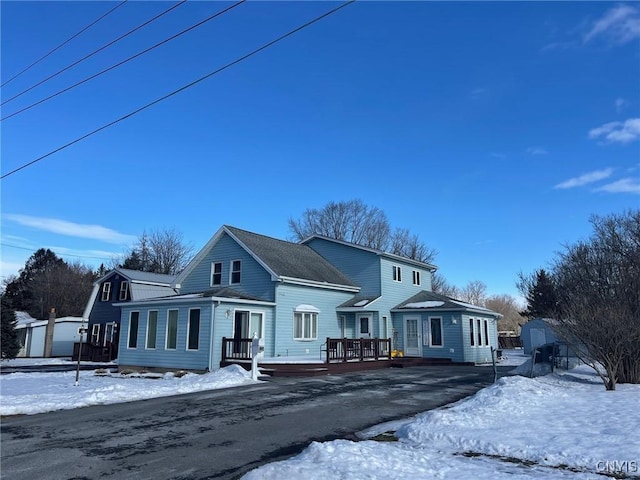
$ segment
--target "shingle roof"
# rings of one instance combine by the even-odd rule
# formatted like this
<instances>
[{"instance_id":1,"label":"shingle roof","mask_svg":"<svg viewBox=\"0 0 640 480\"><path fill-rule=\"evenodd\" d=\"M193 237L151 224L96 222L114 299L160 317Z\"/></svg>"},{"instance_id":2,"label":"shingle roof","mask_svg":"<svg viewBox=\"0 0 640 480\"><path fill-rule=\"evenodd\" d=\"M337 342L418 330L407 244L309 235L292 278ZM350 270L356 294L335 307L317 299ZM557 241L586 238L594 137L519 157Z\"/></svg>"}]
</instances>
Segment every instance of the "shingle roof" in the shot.
<instances>
[{"instance_id":1,"label":"shingle roof","mask_svg":"<svg viewBox=\"0 0 640 480\"><path fill-rule=\"evenodd\" d=\"M171 284L175 279L177 275L170 275L147 272L127 269L121 268L114 269L120 272L131 280L144 282L157 283Z\"/></svg>"},{"instance_id":2,"label":"shingle roof","mask_svg":"<svg viewBox=\"0 0 640 480\"><path fill-rule=\"evenodd\" d=\"M453 310L464 310L484 313L495 316L503 316L500 314L480 306L474 305L443 295L434 292L426 291L421 291L393 308L392 310L430 310L434 311Z\"/></svg>"},{"instance_id":3,"label":"shingle roof","mask_svg":"<svg viewBox=\"0 0 640 480\"><path fill-rule=\"evenodd\" d=\"M306 245L289 242L242 230L235 227L225 226L228 231L241 242L277 275L279 276L332 284L355 287L358 286L339 270L315 251Z\"/></svg>"},{"instance_id":4,"label":"shingle roof","mask_svg":"<svg viewBox=\"0 0 640 480\"><path fill-rule=\"evenodd\" d=\"M357 295L352 298L338 306L337 308L363 308L363 309L379 298L381 296L365 296Z\"/></svg>"}]
</instances>

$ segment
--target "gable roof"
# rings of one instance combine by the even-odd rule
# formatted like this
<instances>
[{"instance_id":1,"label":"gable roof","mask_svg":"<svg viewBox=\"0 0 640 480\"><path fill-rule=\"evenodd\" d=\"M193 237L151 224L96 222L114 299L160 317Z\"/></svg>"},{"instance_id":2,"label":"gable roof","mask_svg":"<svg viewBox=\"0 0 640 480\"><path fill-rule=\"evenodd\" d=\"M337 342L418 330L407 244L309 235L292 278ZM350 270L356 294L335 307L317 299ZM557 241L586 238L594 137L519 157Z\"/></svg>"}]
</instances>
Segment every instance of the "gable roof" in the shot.
<instances>
[{"instance_id":1,"label":"gable roof","mask_svg":"<svg viewBox=\"0 0 640 480\"><path fill-rule=\"evenodd\" d=\"M116 267L97 280L94 284L100 284L116 273L120 274L131 282L136 282L161 285L170 286L176 278L176 275L170 275L127 269Z\"/></svg>"},{"instance_id":2,"label":"gable roof","mask_svg":"<svg viewBox=\"0 0 640 480\"><path fill-rule=\"evenodd\" d=\"M329 237L317 234L314 234L304 239L299 243L305 245L314 239L319 239L335 243L368 252L373 253L373 254L399 262L403 262L423 268L435 272L439 268L435 265L394 254L373 248L360 245L343 240L339 240Z\"/></svg>"},{"instance_id":3,"label":"gable roof","mask_svg":"<svg viewBox=\"0 0 640 480\"><path fill-rule=\"evenodd\" d=\"M471 304L443 295L429 291L421 291L398 305L391 310L392 312L405 311L465 311L484 314L502 318L502 314L490 310L484 307Z\"/></svg>"},{"instance_id":4,"label":"gable roof","mask_svg":"<svg viewBox=\"0 0 640 480\"><path fill-rule=\"evenodd\" d=\"M183 272L176 278L176 283L180 283L203 259L224 234L228 235L260 264L275 279L308 281L313 283L348 287L358 291L358 286L337 268L308 246L281 240L240 229L232 226L224 225L198 253Z\"/></svg>"}]
</instances>

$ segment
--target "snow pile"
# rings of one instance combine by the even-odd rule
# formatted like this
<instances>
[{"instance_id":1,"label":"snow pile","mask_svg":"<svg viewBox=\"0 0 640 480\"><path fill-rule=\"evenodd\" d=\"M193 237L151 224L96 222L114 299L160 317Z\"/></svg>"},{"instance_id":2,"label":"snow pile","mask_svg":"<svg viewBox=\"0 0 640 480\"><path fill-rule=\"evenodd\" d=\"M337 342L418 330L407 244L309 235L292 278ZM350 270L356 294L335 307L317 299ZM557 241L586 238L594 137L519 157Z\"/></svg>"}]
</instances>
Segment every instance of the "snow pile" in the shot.
<instances>
[{"instance_id":1,"label":"snow pile","mask_svg":"<svg viewBox=\"0 0 640 480\"><path fill-rule=\"evenodd\" d=\"M472 478L476 480L503 478L567 478L581 479L594 478L595 473L602 473L608 462L631 462L631 468L640 464L640 410L638 406L640 385L619 385L614 393L606 391L594 372L583 366L568 373L564 372L537 378L509 377L500 379L496 384L457 404L421 414L399 426L396 434L399 442L353 442L342 440L325 443L314 443L301 454L293 459L264 466L246 475L244 480L291 478L319 479L342 478L351 480L368 479L442 478L449 479ZM633 476L639 472L628 471Z\"/></svg>"},{"instance_id":2,"label":"snow pile","mask_svg":"<svg viewBox=\"0 0 640 480\"><path fill-rule=\"evenodd\" d=\"M15 373L0 376L0 415L33 414L64 409L70 409L93 405L110 404L209 390L232 387L249 383L254 383L249 372L236 364L207 374L187 374L179 378L170 373L157 377L150 377L127 375L97 375L91 371L80 371L79 385L75 386L75 372L45 373Z\"/></svg>"}]
</instances>

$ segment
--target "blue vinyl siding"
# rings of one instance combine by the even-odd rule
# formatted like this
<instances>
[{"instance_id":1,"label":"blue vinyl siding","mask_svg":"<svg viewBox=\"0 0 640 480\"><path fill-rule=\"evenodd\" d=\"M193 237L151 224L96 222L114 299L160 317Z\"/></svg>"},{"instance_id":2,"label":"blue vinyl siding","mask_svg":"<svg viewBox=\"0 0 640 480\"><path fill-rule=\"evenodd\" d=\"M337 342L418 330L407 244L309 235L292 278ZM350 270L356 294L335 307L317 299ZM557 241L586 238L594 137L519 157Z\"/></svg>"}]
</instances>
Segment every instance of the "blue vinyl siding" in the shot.
<instances>
[{"instance_id":1,"label":"blue vinyl siding","mask_svg":"<svg viewBox=\"0 0 640 480\"><path fill-rule=\"evenodd\" d=\"M327 337L336 338L341 337L341 328L339 318L340 314L336 312L336 307L353 296L351 293L289 284L281 284L277 286L276 292L278 303L276 311L275 334L272 340L275 356L308 356L313 359L320 359L320 353L321 345L325 343ZM320 310L318 317L317 339L309 341L293 340L294 309L299 305L311 305Z\"/></svg>"},{"instance_id":2,"label":"blue vinyl siding","mask_svg":"<svg viewBox=\"0 0 640 480\"><path fill-rule=\"evenodd\" d=\"M464 362L487 363L491 362L491 347L498 348L497 320L491 317L479 315L466 314L462 316L462 335L464 346ZM479 318L481 322L482 334L483 341L482 345L478 345L477 321ZM488 320L489 342L487 346L484 341L484 320ZM474 346L471 346L470 335L470 327L469 323L470 319L474 319Z\"/></svg>"},{"instance_id":3,"label":"blue vinyl siding","mask_svg":"<svg viewBox=\"0 0 640 480\"><path fill-rule=\"evenodd\" d=\"M230 237L225 232L219 240L181 283L180 294L201 292L211 289L211 282L212 264L216 262L222 262L222 283L219 287L230 287L241 292L269 301L274 301L274 282L268 272L247 252ZM231 266L234 260L241 260L241 281L237 284L230 284Z\"/></svg>"},{"instance_id":4,"label":"blue vinyl siding","mask_svg":"<svg viewBox=\"0 0 640 480\"><path fill-rule=\"evenodd\" d=\"M335 266L345 274L361 288L359 295L368 296L377 296L381 294L380 275L380 267L379 258L377 254L345 245L318 238L315 238L306 243L306 244Z\"/></svg>"}]
</instances>

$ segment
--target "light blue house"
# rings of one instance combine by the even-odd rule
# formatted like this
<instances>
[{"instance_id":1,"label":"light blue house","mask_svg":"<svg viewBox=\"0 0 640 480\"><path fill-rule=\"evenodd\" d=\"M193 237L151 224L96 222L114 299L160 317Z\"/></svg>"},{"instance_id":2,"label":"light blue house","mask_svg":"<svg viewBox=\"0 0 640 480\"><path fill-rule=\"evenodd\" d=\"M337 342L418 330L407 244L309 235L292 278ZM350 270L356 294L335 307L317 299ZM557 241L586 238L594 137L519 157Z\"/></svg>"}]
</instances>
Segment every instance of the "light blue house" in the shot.
<instances>
[{"instance_id":1,"label":"light blue house","mask_svg":"<svg viewBox=\"0 0 640 480\"><path fill-rule=\"evenodd\" d=\"M497 348L497 313L431 293L431 279L435 266L349 243L314 235L299 243L288 242L223 225L171 285L177 295L116 304L122 311L119 350L119 368L211 370L219 367L224 347L226 354L246 348L240 341L256 335L264 340L265 357L305 357L317 361L327 338L392 338L392 348L403 351L405 356L447 358L457 362L490 362L490 347Z\"/></svg>"}]
</instances>

